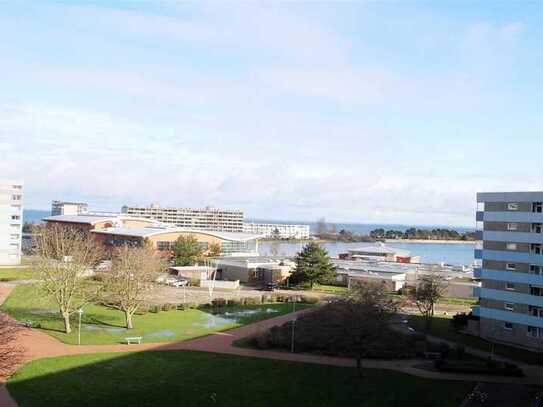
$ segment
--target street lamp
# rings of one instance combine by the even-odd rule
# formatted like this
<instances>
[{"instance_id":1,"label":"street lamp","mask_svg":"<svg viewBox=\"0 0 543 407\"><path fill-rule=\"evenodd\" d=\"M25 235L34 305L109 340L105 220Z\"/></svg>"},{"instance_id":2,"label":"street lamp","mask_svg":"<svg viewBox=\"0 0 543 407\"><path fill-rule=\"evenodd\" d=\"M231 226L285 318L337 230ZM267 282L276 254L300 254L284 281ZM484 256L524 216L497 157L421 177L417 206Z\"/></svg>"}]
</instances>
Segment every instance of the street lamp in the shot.
<instances>
[{"instance_id":1,"label":"street lamp","mask_svg":"<svg viewBox=\"0 0 543 407\"><path fill-rule=\"evenodd\" d=\"M291 353L294 353L295 349L295 331L296 317L293 317L295 318L291 321L292 323L292 328L291 345Z\"/></svg>"},{"instance_id":2,"label":"street lamp","mask_svg":"<svg viewBox=\"0 0 543 407\"><path fill-rule=\"evenodd\" d=\"M82 307L77 310L77 312L79 315L79 319L78 336L78 345L82 344L81 343L81 322L83 311Z\"/></svg>"}]
</instances>

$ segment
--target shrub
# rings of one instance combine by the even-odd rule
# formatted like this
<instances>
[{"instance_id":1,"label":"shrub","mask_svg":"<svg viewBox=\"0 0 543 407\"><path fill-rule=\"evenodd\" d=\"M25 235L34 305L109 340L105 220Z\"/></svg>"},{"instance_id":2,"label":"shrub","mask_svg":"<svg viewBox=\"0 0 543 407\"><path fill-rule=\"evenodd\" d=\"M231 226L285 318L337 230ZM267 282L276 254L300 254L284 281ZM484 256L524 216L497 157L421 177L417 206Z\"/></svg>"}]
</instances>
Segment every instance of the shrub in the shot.
<instances>
[{"instance_id":1,"label":"shrub","mask_svg":"<svg viewBox=\"0 0 543 407\"><path fill-rule=\"evenodd\" d=\"M107 273L99 272L97 272L92 275L91 279L98 282L103 282L105 281L107 277Z\"/></svg>"},{"instance_id":2,"label":"shrub","mask_svg":"<svg viewBox=\"0 0 543 407\"><path fill-rule=\"evenodd\" d=\"M315 296L311 296L305 295L300 297L300 302L308 304L315 304L319 302L320 301L319 297Z\"/></svg>"},{"instance_id":3,"label":"shrub","mask_svg":"<svg viewBox=\"0 0 543 407\"><path fill-rule=\"evenodd\" d=\"M153 305L149 308L149 312L155 313L159 313L161 310L161 306L157 305Z\"/></svg>"},{"instance_id":4,"label":"shrub","mask_svg":"<svg viewBox=\"0 0 543 407\"><path fill-rule=\"evenodd\" d=\"M189 303L185 305L186 307L186 309L196 309L200 307L201 306L197 303Z\"/></svg>"},{"instance_id":5,"label":"shrub","mask_svg":"<svg viewBox=\"0 0 543 407\"><path fill-rule=\"evenodd\" d=\"M242 302L240 298L232 298L228 300L228 305L231 306L238 306L242 304Z\"/></svg>"},{"instance_id":6,"label":"shrub","mask_svg":"<svg viewBox=\"0 0 543 407\"><path fill-rule=\"evenodd\" d=\"M162 305L162 310L165 311L169 311L175 309L175 305L174 304L166 303Z\"/></svg>"},{"instance_id":7,"label":"shrub","mask_svg":"<svg viewBox=\"0 0 543 407\"><path fill-rule=\"evenodd\" d=\"M244 298L244 304L247 305L257 305L262 303L262 298L261 296L257 296L255 297L248 297Z\"/></svg>"},{"instance_id":8,"label":"shrub","mask_svg":"<svg viewBox=\"0 0 543 407\"><path fill-rule=\"evenodd\" d=\"M453 325L454 329L458 330L462 329L467 325L469 317L466 313L458 313L452 317L451 324Z\"/></svg>"},{"instance_id":9,"label":"shrub","mask_svg":"<svg viewBox=\"0 0 543 407\"><path fill-rule=\"evenodd\" d=\"M223 298L217 298L212 300L212 306L216 308L218 308L223 307L227 305L227 300Z\"/></svg>"},{"instance_id":10,"label":"shrub","mask_svg":"<svg viewBox=\"0 0 543 407\"><path fill-rule=\"evenodd\" d=\"M177 310L182 311L186 310L188 308L186 304L180 303L181 304L177 304L176 307Z\"/></svg>"},{"instance_id":11,"label":"shrub","mask_svg":"<svg viewBox=\"0 0 543 407\"><path fill-rule=\"evenodd\" d=\"M149 306L147 305L141 305L137 310L135 313L137 315L143 315L147 314L148 311L149 313Z\"/></svg>"}]
</instances>

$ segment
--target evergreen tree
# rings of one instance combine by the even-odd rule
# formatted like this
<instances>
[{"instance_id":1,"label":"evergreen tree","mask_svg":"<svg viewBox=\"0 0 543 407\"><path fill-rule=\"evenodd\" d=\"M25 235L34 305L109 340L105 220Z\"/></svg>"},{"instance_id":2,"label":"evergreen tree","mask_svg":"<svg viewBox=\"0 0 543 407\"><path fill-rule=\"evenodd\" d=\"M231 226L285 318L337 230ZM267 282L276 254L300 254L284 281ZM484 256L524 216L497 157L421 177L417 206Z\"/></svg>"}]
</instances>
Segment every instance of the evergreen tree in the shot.
<instances>
[{"instance_id":1,"label":"evergreen tree","mask_svg":"<svg viewBox=\"0 0 543 407\"><path fill-rule=\"evenodd\" d=\"M335 274L335 268L331 262L329 257L327 251L314 242L309 242L297 255L295 260L296 264L296 267L292 275L292 280L296 283L308 283L312 289L315 283L324 281L334 276Z\"/></svg>"}]
</instances>

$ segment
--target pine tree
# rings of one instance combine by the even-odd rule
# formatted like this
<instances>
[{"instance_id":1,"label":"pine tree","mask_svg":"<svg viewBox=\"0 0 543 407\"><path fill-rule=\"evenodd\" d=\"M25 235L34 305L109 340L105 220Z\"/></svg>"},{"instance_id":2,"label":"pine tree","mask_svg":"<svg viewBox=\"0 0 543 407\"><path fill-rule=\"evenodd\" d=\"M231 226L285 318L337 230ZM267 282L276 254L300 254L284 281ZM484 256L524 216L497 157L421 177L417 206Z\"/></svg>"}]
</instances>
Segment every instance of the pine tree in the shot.
<instances>
[{"instance_id":1,"label":"pine tree","mask_svg":"<svg viewBox=\"0 0 543 407\"><path fill-rule=\"evenodd\" d=\"M327 251L315 242L309 242L297 255L295 260L296 264L296 267L292 275L292 280L296 283L309 283L310 287L313 288L314 284L335 276L335 268L331 262L329 257Z\"/></svg>"}]
</instances>

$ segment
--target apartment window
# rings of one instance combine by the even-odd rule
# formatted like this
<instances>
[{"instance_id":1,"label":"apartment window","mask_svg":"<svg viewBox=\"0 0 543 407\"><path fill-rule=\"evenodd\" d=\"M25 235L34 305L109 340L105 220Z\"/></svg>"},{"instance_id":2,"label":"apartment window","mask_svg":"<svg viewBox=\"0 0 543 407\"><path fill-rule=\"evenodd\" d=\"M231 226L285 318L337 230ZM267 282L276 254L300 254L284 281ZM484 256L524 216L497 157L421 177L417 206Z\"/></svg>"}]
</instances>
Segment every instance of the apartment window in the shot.
<instances>
[{"instance_id":1,"label":"apartment window","mask_svg":"<svg viewBox=\"0 0 543 407\"><path fill-rule=\"evenodd\" d=\"M539 265L530 265L530 272L533 274L542 275L543 273L543 266Z\"/></svg>"},{"instance_id":2,"label":"apartment window","mask_svg":"<svg viewBox=\"0 0 543 407\"><path fill-rule=\"evenodd\" d=\"M510 282L506 282L505 286L506 290L515 290L515 284Z\"/></svg>"},{"instance_id":3,"label":"apartment window","mask_svg":"<svg viewBox=\"0 0 543 407\"><path fill-rule=\"evenodd\" d=\"M532 326L528 326L527 333L528 336L535 338L543 338L543 328L534 327Z\"/></svg>"},{"instance_id":4,"label":"apartment window","mask_svg":"<svg viewBox=\"0 0 543 407\"><path fill-rule=\"evenodd\" d=\"M530 295L537 296L543 296L543 287L538 286L534 286L530 285Z\"/></svg>"},{"instance_id":5,"label":"apartment window","mask_svg":"<svg viewBox=\"0 0 543 407\"><path fill-rule=\"evenodd\" d=\"M22 196L20 195L12 195L12 200L16 201L20 201Z\"/></svg>"},{"instance_id":6,"label":"apartment window","mask_svg":"<svg viewBox=\"0 0 543 407\"><path fill-rule=\"evenodd\" d=\"M12 215L11 218L11 220L20 220L20 216L18 215Z\"/></svg>"},{"instance_id":7,"label":"apartment window","mask_svg":"<svg viewBox=\"0 0 543 407\"><path fill-rule=\"evenodd\" d=\"M531 244L531 250L532 254L540 255L543 254L543 248L541 244Z\"/></svg>"},{"instance_id":8,"label":"apartment window","mask_svg":"<svg viewBox=\"0 0 543 407\"><path fill-rule=\"evenodd\" d=\"M540 223L533 223L531 227L532 234L533 233L542 233L543 227L543 225Z\"/></svg>"},{"instance_id":9,"label":"apartment window","mask_svg":"<svg viewBox=\"0 0 543 407\"><path fill-rule=\"evenodd\" d=\"M542 213L543 211L543 203L541 202L534 202L532 205L532 212L538 213Z\"/></svg>"},{"instance_id":10,"label":"apartment window","mask_svg":"<svg viewBox=\"0 0 543 407\"><path fill-rule=\"evenodd\" d=\"M504 309L508 311L514 311L514 304L512 303L504 303Z\"/></svg>"},{"instance_id":11,"label":"apartment window","mask_svg":"<svg viewBox=\"0 0 543 407\"><path fill-rule=\"evenodd\" d=\"M512 231L517 231L518 227L518 224L516 223L508 223L507 226L507 230Z\"/></svg>"},{"instance_id":12,"label":"apartment window","mask_svg":"<svg viewBox=\"0 0 543 407\"><path fill-rule=\"evenodd\" d=\"M506 243L506 250L510 250L513 251L517 250L517 244L515 243Z\"/></svg>"},{"instance_id":13,"label":"apartment window","mask_svg":"<svg viewBox=\"0 0 543 407\"><path fill-rule=\"evenodd\" d=\"M542 318L543 316L543 310L542 308L533 306L529 306L529 314L532 316Z\"/></svg>"},{"instance_id":14,"label":"apartment window","mask_svg":"<svg viewBox=\"0 0 543 407\"><path fill-rule=\"evenodd\" d=\"M19 239L19 234L11 234L10 237L12 240L15 239Z\"/></svg>"},{"instance_id":15,"label":"apartment window","mask_svg":"<svg viewBox=\"0 0 543 407\"><path fill-rule=\"evenodd\" d=\"M519 204L517 203L508 203L507 205L507 209L510 211L517 211L519 207Z\"/></svg>"},{"instance_id":16,"label":"apartment window","mask_svg":"<svg viewBox=\"0 0 543 407\"><path fill-rule=\"evenodd\" d=\"M22 186L21 185L12 185L12 189L20 189L18 190L22 189Z\"/></svg>"},{"instance_id":17,"label":"apartment window","mask_svg":"<svg viewBox=\"0 0 543 407\"><path fill-rule=\"evenodd\" d=\"M505 322L503 326L504 330L506 330L511 331L513 328L513 324L510 322Z\"/></svg>"},{"instance_id":18,"label":"apartment window","mask_svg":"<svg viewBox=\"0 0 543 407\"><path fill-rule=\"evenodd\" d=\"M506 263L506 270L515 271L516 269L516 263Z\"/></svg>"}]
</instances>

